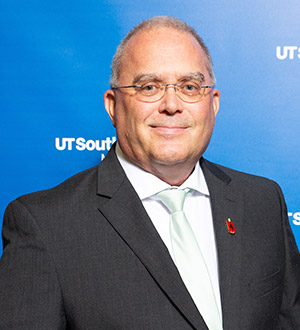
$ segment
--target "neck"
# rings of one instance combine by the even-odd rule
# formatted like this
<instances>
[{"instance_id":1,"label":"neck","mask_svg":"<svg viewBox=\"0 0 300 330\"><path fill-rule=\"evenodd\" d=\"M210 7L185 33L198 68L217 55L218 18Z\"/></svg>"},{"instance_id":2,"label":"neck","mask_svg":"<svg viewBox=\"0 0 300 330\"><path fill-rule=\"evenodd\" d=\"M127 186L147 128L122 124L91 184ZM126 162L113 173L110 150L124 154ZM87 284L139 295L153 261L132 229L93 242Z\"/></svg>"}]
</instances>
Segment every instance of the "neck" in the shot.
<instances>
[{"instance_id":1,"label":"neck","mask_svg":"<svg viewBox=\"0 0 300 330\"><path fill-rule=\"evenodd\" d=\"M148 168L143 168L147 171L151 173L163 181L167 183L172 186L179 186L184 182L186 181L193 171L195 166L195 163L188 164L184 163L180 164L178 164L172 165L161 164Z\"/></svg>"},{"instance_id":2,"label":"neck","mask_svg":"<svg viewBox=\"0 0 300 330\"><path fill-rule=\"evenodd\" d=\"M131 157L123 152L119 145L116 146L116 151L119 156L125 160L132 163L146 171L154 175L163 181L170 185L175 186L179 186L186 181L193 171L198 159L186 161L187 160L177 163L165 163L157 161L152 161L140 162L136 161L136 157Z\"/></svg>"}]
</instances>

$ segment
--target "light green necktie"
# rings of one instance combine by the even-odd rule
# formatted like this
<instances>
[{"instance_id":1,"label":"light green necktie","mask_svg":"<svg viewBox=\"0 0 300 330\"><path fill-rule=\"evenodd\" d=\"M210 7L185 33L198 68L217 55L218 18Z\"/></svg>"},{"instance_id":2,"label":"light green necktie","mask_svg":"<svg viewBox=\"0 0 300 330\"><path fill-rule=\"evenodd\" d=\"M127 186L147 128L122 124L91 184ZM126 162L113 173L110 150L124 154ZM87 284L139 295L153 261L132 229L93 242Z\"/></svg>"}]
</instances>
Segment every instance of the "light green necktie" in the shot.
<instances>
[{"instance_id":1,"label":"light green necktie","mask_svg":"<svg viewBox=\"0 0 300 330\"><path fill-rule=\"evenodd\" d=\"M183 210L183 207L186 195L192 190L188 188L184 190L174 188L161 191L157 195L169 209L171 213L170 229L173 254L176 266L186 286L198 309L210 330L223 330L221 319L209 274L206 264L196 239Z\"/></svg>"}]
</instances>

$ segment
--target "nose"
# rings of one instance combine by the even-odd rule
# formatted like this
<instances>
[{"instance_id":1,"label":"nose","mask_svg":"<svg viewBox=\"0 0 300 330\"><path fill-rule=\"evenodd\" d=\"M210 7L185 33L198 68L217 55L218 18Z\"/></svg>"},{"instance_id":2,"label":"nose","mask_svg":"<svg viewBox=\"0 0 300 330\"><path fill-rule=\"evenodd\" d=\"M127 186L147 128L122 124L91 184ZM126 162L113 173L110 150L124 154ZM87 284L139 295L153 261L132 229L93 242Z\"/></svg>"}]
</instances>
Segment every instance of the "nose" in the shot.
<instances>
[{"instance_id":1,"label":"nose","mask_svg":"<svg viewBox=\"0 0 300 330\"><path fill-rule=\"evenodd\" d=\"M170 84L165 86L165 92L160 104L159 109L160 112L165 112L169 114L173 114L177 112L182 112L183 110L183 105L181 101L176 94L176 86Z\"/></svg>"}]
</instances>

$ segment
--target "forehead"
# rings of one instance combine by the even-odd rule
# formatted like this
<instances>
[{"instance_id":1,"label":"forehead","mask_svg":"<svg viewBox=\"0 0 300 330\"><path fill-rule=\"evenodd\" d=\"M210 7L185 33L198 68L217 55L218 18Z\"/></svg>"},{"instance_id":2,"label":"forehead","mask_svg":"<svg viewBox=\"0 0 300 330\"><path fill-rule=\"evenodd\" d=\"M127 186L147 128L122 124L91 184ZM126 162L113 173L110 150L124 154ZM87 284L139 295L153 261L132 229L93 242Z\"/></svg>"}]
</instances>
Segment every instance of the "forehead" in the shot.
<instances>
[{"instance_id":1,"label":"forehead","mask_svg":"<svg viewBox=\"0 0 300 330\"><path fill-rule=\"evenodd\" d=\"M208 78L206 66L206 55L196 39L191 35L185 32L166 27L157 27L150 30L140 31L129 40L126 46L124 55L121 66L120 75L120 81L125 82L129 82L138 75L150 73L154 73L167 79L177 79L192 72L201 72Z\"/></svg>"}]
</instances>

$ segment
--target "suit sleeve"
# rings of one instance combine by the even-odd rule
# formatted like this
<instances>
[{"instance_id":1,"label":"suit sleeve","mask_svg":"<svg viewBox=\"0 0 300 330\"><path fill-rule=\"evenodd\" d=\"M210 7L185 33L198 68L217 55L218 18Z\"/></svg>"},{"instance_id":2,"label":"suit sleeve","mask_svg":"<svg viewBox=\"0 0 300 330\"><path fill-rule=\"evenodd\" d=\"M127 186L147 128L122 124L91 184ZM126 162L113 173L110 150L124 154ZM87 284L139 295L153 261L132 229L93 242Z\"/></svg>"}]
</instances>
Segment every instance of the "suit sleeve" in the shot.
<instances>
[{"instance_id":1,"label":"suit sleeve","mask_svg":"<svg viewBox=\"0 0 300 330\"><path fill-rule=\"evenodd\" d=\"M300 329L300 258L299 251L296 244L295 239L290 226L287 214L287 210L283 195L282 194L281 190L277 185L278 192L280 197L282 208L283 229L285 241L286 261L285 273L284 292L282 302L281 311L279 316L280 320L281 329L287 330L291 330Z\"/></svg>"},{"instance_id":2,"label":"suit sleeve","mask_svg":"<svg viewBox=\"0 0 300 330\"><path fill-rule=\"evenodd\" d=\"M66 323L63 310L62 296L54 265L41 232L34 218L30 212L20 201L16 200L9 205L5 213L2 232L4 249L0 264L0 329L15 330L25 329L36 330L62 330L66 328Z\"/></svg>"}]
</instances>

